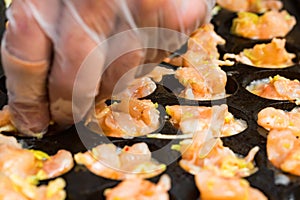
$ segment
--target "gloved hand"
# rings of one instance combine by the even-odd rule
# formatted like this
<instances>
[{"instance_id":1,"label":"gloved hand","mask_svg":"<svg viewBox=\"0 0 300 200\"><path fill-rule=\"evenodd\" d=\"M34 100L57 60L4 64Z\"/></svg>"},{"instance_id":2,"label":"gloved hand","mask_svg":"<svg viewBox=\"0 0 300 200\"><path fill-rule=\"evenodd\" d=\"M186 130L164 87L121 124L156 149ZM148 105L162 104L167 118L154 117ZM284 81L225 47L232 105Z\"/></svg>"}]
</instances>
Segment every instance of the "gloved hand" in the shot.
<instances>
[{"instance_id":1,"label":"gloved hand","mask_svg":"<svg viewBox=\"0 0 300 200\"><path fill-rule=\"evenodd\" d=\"M164 47L176 49L186 41L166 41L170 36L162 37L161 32L154 29L144 31L139 29L143 27L159 27L174 30L188 35L200 25L209 19L213 1L209 0L80 0L14 0L7 11L8 23L2 42L2 61L5 74L9 101L9 107L13 124L21 133L32 136L38 133L45 133L51 119L61 126L68 126L74 124L74 115L77 121L84 117L91 107L96 95L101 99L107 97L111 94L116 83L125 73L134 69L131 78L137 73L138 66L144 63L159 63L166 55L167 51L156 49L154 43L160 45L166 43ZM72 109L72 98L76 98L78 103L73 103L73 113ZM148 44L152 49L145 49Z\"/></svg>"}]
</instances>

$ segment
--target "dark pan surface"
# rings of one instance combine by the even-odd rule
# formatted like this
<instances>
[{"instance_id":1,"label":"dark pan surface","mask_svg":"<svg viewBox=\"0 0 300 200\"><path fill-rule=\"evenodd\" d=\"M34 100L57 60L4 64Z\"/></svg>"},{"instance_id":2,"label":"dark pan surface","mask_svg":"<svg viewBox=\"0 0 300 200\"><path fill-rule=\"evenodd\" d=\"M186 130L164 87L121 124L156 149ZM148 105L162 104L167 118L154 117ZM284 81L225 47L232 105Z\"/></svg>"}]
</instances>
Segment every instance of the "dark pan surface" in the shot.
<instances>
[{"instance_id":1,"label":"dark pan surface","mask_svg":"<svg viewBox=\"0 0 300 200\"><path fill-rule=\"evenodd\" d=\"M294 66L278 70L267 70L248 66L238 63L230 67L223 67L227 74L229 80L226 87L226 91L230 94L227 98L211 101L195 101L177 98L175 94L171 92L181 87L172 76L166 76L158 86L158 88L154 93L147 97L162 106L179 104L192 105L203 105L208 106L225 103L229 105L229 110L238 118L246 120L248 124L248 128L240 134L229 137L222 138L225 145L230 147L236 153L242 155L246 155L250 149L256 145L260 147L260 152L255 156L255 161L259 169L258 172L247 178L252 186L259 189L271 200L279 200L300 199L300 177L285 174L292 181L287 185L282 185L274 183L278 176L282 174L281 170L276 169L268 162L266 152L266 139L263 131L256 123L257 113L262 109L268 106L290 110L294 105L285 101L268 100L254 95L246 90L245 86L254 79L267 77L271 75L281 74L288 77L300 79L300 67L299 63L300 45L300 0L284 0L284 8L297 18L298 23L292 31L286 38L288 44L291 44L291 49L298 55L297 62ZM53 155L58 149L65 149L70 151L74 154L78 152L86 151L88 147L96 146L96 145L104 142L101 137L90 131L81 124L79 124L80 132L85 134L84 143L79 135L75 126L54 135L49 135L41 139L18 137L18 140L23 143L25 147L30 148L39 149ZM66 188L69 200L94 200L104 199L103 193L105 189L115 186L120 181L114 181L99 177L89 172L85 167L79 166L75 166L71 171L63 176L68 184ZM170 150L165 152L164 161L175 160L168 167L166 171L172 179L172 188L169 193L172 200L195 200L199 199L199 193L194 183L194 177L181 169L178 164L179 154ZM217 32L226 39L227 45L220 47L221 54L228 52L235 52L240 50L244 47L248 48L260 41L253 41L234 36L229 33L229 27L230 21L236 14L222 9L219 14L213 18L213 23ZM138 142L146 142L153 151L179 142L175 141L142 138L128 140L109 138L115 144L121 146ZM0 89L4 92L0 92L0 104L3 106L7 101L4 79L0 80ZM178 131L166 120L160 132L165 134L174 133ZM158 181L159 177L149 179L154 182Z\"/></svg>"}]
</instances>

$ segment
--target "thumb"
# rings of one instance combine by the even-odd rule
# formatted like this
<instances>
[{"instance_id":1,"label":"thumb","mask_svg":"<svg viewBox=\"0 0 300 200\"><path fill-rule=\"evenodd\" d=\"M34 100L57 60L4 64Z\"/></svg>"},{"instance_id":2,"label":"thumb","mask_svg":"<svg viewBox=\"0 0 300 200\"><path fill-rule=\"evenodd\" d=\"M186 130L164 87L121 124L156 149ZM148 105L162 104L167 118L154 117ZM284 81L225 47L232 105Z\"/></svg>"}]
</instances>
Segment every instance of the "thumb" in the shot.
<instances>
[{"instance_id":1,"label":"thumb","mask_svg":"<svg viewBox=\"0 0 300 200\"><path fill-rule=\"evenodd\" d=\"M9 9L7 13L9 22L4 36L2 42L1 50L3 67L6 78L6 84L8 92L9 103L9 108L13 125L22 133L28 135L33 136L39 133L45 133L49 124L49 116L46 83L49 64L48 64L51 47L50 42L43 32L26 6L22 1L14 1Z\"/></svg>"}]
</instances>

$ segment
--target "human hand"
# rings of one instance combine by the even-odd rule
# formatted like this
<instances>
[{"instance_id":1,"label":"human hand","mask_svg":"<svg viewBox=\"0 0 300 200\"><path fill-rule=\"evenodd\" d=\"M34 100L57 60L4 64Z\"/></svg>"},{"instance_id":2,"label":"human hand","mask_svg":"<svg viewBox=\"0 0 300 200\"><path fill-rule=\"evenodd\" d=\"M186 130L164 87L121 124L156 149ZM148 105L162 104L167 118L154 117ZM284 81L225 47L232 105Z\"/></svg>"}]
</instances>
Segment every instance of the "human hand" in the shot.
<instances>
[{"instance_id":1,"label":"human hand","mask_svg":"<svg viewBox=\"0 0 300 200\"><path fill-rule=\"evenodd\" d=\"M74 123L74 115L78 116L75 120L82 119L91 107L91 103L97 94L102 99L110 96L119 78L132 69L134 75L138 65L145 63L158 63L166 56L167 50L150 49L146 50L145 46L155 43L166 43L166 46L171 45L174 50L182 45L184 41L163 41L160 34L150 35L151 31L145 34L141 34L138 28L149 27L159 27L181 32L188 35L206 20L210 9L207 3L211 0L192 0L188 1L180 0L116 0L112 1L102 0L51 0L47 1L33 0L14 0L7 13L9 22L2 41L2 61L6 78L9 101L9 107L13 125L23 134L33 136L39 133L45 133L51 120L62 126L68 126ZM126 36L112 40L108 39L132 28ZM73 103L73 113L72 109L72 97L78 98L79 105ZM83 65L85 68L82 74L77 76ZM74 97L74 83L76 83L76 93Z\"/></svg>"}]
</instances>

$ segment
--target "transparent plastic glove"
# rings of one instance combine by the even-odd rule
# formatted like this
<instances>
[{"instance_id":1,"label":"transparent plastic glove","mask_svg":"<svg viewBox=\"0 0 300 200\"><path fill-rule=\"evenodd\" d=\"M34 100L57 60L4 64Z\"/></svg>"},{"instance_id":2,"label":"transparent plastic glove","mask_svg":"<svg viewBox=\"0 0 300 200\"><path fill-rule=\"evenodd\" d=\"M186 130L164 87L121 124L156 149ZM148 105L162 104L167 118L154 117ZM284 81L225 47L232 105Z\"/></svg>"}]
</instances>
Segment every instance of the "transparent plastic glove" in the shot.
<instances>
[{"instance_id":1,"label":"transparent plastic glove","mask_svg":"<svg viewBox=\"0 0 300 200\"><path fill-rule=\"evenodd\" d=\"M35 135L39 133L45 133L51 119L64 128L82 119L91 107L96 95L101 99L109 96L118 80L128 71L132 72L127 78L133 78L137 72L138 66L144 63L158 63L165 57L167 53L180 47L185 41L181 38L163 35L160 31L153 29L146 31L139 30L144 27L158 27L181 32L187 35L207 20L211 9L209 1L198 0L87 0L14 0L7 12L9 22L2 41L2 61L6 77L9 101L9 106L12 117L12 122L21 133L28 135ZM156 47L152 44L163 45L163 50L153 48L146 50L145 46ZM132 30L125 37L121 34L128 30Z\"/></svg>"}]
</instances>

